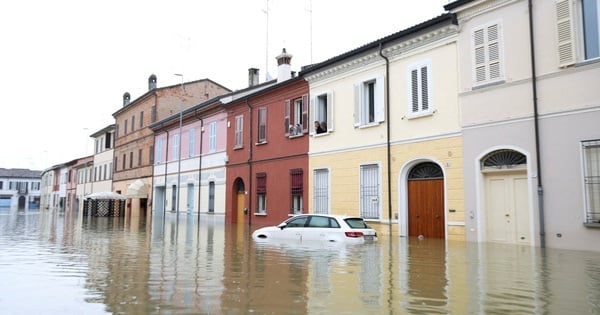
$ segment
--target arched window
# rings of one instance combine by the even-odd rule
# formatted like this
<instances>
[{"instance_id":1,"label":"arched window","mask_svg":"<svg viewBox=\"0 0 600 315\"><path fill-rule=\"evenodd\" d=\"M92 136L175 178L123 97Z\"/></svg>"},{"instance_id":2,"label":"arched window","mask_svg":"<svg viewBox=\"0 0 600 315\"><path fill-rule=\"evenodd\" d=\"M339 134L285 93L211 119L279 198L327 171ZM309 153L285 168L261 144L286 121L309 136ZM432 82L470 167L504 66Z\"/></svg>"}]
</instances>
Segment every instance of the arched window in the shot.
<instances>
[{"instance_id":1,"label":"arched window","mask_svg":"<svg viewBox=\"0 0 600 315\"><path fill-rule=\"evenodd\" d=\"M524 168L527 162L526 156L520 153L513 150L507 149L493 151L486 155L481 161L481 166L483 170L504 169L513 169Z\"/></svg>"},{"instance_id":2,"label":"arched window","mask_svg":"<svg viewBox=\"0 0 600 315\"><path fill-rule=\"evenodd\" d=\"M434 179L443 179L443 173L440 167L436 164L432 162L425 162L419 164L412 168L408 176L408 180L413 180Z\"/></svg>"}]
</instances>

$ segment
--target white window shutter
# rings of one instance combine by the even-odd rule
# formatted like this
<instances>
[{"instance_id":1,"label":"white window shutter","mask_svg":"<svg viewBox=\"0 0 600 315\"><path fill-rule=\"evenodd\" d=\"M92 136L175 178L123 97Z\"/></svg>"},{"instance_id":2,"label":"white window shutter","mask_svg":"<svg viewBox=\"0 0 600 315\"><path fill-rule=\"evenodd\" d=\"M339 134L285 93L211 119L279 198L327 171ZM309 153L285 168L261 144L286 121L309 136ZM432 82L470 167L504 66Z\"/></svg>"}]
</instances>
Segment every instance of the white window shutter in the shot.
<instances>
[{"instance_id":1,"label":"white window shutter","mask_svg":"<svg viewBox=\"0 0 600 315\"><path fill-rule=\"evenodd\" d=\"M333 102L334 102L333 97L333 92L328 92L327 95L327 123L328 131L330 132L334 130L333 117L334 113L334 109Z\"/></svg>"},{"instance_id":2,"label":"white window shutter","mask_svg":"<svg viewBox=\"0 0 600 315\"><path fill-rule=\"evenodd\" d=\"M307 123L307 125L309 125L310 130L310 134L316 134L316 131L313 124L316 119L316 112L317 96L312 96L314 97L310 97L310 112L309 110L310 119Z\"/></svg>"},{"instance_id":3,"label":"white window shutter","mask_svg":"<svg viewBox=\"0 0 600 315\"><path fill-rule=\"evenodd\" d=\"M362 95L362 83L356 83L358 84L354 84L354 111L353 115L354 119L354 127L358 127L360 126L361 116L361 101L363 96Z\"/></svg>"},{"instance_id":4,"label":"white window shutter","mask_svg":"<svg viewBox=\"0 0 600 315\"><path fill-rule=\"evenodd\" d=\"M555 4L556 6L557 39L558 49L558 59L559 67L566 67L574 64L576 60L575 53L574 28L573 25L573 6L571 0L557 0Z\"/></svg>"},{"instance_id":5,"label":"white window shutter","mask_svg":"<svg viewBox=\"0 0 600 315\"><path fill-rule=\"evenodd\" d=\"M385 80L383 76L376 77L375 88L375 121L379 123L385 121Z\"/></svg>"},{"instance_id":6,"label":"white window shutter","mask_svg":"<svg viewBox=\"0 0 600 315\"><path fill-rule=\"evenodd\" d=\"M304 133L308 132L309 129L312 125L311 121L309 121L308 111L309 105L309 99L308 94L304 94L302 97L302 132Z\"/></svg>"},{"instance_id":7,"label":"white window shutter","mask_svg":"<svg viewBox=\"0 0 600 315\"><path fill-rule=\"evenodd\" d=\"M290 117L290 111L291 103L289 99L287 100L285 100L284 109L284 127L285 133L284 131L285 136L289 136L290 134L290 122L291 124Z\"/></svg>"}]
</instances>

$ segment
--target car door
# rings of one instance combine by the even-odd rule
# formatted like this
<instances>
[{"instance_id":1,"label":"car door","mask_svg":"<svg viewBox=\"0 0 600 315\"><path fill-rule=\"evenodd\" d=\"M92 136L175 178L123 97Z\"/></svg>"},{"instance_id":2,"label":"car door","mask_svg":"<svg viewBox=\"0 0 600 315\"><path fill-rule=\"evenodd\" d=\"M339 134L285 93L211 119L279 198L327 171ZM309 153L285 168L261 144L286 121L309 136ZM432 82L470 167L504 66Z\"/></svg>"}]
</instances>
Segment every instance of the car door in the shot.
<instances>
[{"instance_id":1,"label":"car door","mask_svg":"<svg viewBox=\"0 0 600 315\"><path fill-rule=\"evenodd\" d=\"M339 232L339 226L336 221L332 218L324 216L312 216L308 223L308 227L304 231L302 236L304 240L316 240L329 242L330 241L337 241L339 237L335 232Z\"/></svg>"},{"instance_id":2,"label":"car door","mask_svg":"<svg viewBox=\"0 0 600 315\"><path fill-rule=\"evenodd\" d=\"M306 223L308 218L307 216L299 216L288 220L286 225L282 228L279 234L282 239L291 240L295 240L302 241L302 233L305 228Z\"/></svg>"}]
</instances>

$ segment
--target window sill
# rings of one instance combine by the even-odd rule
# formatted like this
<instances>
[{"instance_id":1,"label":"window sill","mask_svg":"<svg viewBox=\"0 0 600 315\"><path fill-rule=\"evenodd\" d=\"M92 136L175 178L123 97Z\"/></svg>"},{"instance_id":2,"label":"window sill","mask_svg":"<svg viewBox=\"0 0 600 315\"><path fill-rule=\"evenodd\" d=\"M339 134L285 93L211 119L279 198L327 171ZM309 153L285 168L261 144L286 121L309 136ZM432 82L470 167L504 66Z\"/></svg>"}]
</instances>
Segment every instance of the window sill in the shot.
<instances>
[{"instance_id":1,"label":"window sill","mask_svg":"<svg viewBox=\"0 0 600 315\"><path fill-rule=\"evenodd\" d=\"M264 142L259 142L255 143L256 146L265 145L269 142L267 141L262 141Z\"/></svg>"},{"instance_id":2,"label":"window sill","mask_svg":"<svg viewBox=\"0 0 600 315\"><path fill-rule=\"evenodd\" d=\"M585 222L587 223L583 223L584 227L591 228L600 228L600 222L595 223L591 222L589 223Z\"/></svg>"},{"instance_id":3,"label":"window sill","mask_svg":"<svg viewBox=\"0 0 600 315\"><path fill-rule=\"evenodd\" d=\"M373 122L373 123L358 125L355 126L356 128L361 129L365 129L379 126L382 123L378 122Z\"/></svg>"},{"instance_id":4,"label":"window sill","mask_svg":"<svg viewBox=\"0 0 600 315\"><path fill-rule=\"evenodd\" d=\"M233 150L239 150L243 149L243 146L236 146L238 147L233 147Z\"/></svg>"},{"instance_id":5,"label":"window sill","mask_svg":"<svg viewBox=\"0 0 600 315\"><path fill-rule=\"evenodd\" d=\"M315 137L319 137L324 136L329 134L331 132L322 132L324 133L316 134L318 133L313 133L312 136Z\"/></svg>"},{"instance_id":6,"label":"window sill","mask_svg":"<svg viewBox=\"0 0 600 315\"><path fill-rule=\"evenodd\" d=\"M409 120L421 118L433 116L436 112L437 114L437 110L433 110L429 111L426 111L417 113L413 113L409 114L406 116L402 117L403 120L405 118Z\"/></svg>"},{"instance_id":7,"label":"window sill","mask_svg":"<svg viewBox=\"0 0 600 315\"><path fill-rule=\"evenodd\" d=\"M267 215L266 211L265 213L254 213L255 216L267 216Z\"/></svg>"},{"instance_id":8,"label":"window sill","mask_svg":"<svg viewBox=\"0 0 600 315\"><path fill-rule=\"evenodd\" d=\"M291 139L292 138L298 138L303 136L305 134L300 134L296 135L291 135L287 136Z\"/></svg>"},{"instance_id":9,"label":"window sill","mask_svg":"<svg viewBox=\"0 0 600 315\"><path fill-rule=\"evenodd\" d=\"M485 82L477 84L473 84L472 91L482 89L489 87L504 84L506 81L503 79L499 80L490 82Z\"/></svg>"}]
</instances>

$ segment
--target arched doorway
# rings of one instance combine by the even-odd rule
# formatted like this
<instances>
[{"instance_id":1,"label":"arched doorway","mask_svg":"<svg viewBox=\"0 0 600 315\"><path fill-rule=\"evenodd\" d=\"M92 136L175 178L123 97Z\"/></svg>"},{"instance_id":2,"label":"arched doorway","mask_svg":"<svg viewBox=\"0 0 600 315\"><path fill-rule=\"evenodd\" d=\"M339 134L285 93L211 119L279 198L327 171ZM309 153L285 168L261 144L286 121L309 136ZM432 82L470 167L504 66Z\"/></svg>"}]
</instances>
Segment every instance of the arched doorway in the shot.
<instances>
[{"instance_id":1,"label":"arched doorway","mask_svg":"<svg viewBox=\"0 0 600 315\"><path fill-rule=\"evenodd\" d=\"M235 182L235 198L234 202L235 202L234 208L235 209L235 217L233 221L239 223L244 223L245 210L245 185L242 179L238 178Z\"/></svg>"},{"instance_id":2,"label":"arched doorway","mask_svg":"<svg viewBox=\"0 0 600 315\"><path fill-rule=\"evenodd\" d=\"M445 238L444 183L444 179L442 169L436 163L430 162L424 162L416 165L411 169L408 175L408 236L422 236L428 238Z\"/></svg>"},{"instance_id":3,"label":"arched doorway","mask_svg":"<svg viewBox=\"0 0 600 315\"><path fill-rule=\"evenodd\" d=\"M531 228L527 171L527 159L525 155L514 150L508 149L502 149L491 152L481 159L480 165L484 180L484 201L485 213L484 228L486 240L490 242L513 244L531 244L532 240L531 233Z\"/></svg>"}]
</instances>

